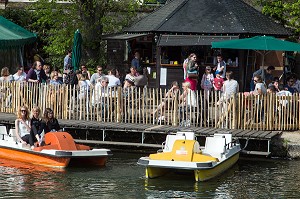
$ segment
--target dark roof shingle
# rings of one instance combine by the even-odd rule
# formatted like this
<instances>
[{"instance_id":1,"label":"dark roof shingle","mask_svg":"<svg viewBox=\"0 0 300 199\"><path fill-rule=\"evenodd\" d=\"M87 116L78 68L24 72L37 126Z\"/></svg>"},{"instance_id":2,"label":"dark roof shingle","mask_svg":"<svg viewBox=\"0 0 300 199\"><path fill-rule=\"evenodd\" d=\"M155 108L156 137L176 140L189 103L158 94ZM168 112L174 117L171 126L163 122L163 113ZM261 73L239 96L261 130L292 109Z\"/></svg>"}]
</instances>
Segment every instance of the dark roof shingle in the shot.
<instances>
[{"instance_id":1,"label":"dark roof shingle","mask_svg":"<svg viewBox=\"0 0 300 199\"><path fill-rule=\"evenodd\" d=\"M290 31L242 1L243 0L174 0L148 15L128 28L123 31L128 32L155 32L172 33L213 34L255 34L278 35L291 35Z\"/></svg>"}]
</instances>

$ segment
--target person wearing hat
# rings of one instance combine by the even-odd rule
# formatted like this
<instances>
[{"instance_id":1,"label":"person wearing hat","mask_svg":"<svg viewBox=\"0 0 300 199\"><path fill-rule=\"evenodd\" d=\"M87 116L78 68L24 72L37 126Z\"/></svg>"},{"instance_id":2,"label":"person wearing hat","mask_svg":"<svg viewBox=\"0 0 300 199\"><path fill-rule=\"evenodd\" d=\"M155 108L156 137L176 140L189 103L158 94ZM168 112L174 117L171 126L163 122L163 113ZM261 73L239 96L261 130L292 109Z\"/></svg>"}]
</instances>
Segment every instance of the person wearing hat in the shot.
<instances>
[{"instance_id":1,"label":"person wearing hat","mask_svg":"<svg viewBox=\"0 0 300 199\"><path fill-rule=\"evenodd\" d=\"M126 97L128 96L130 92L132 87L134 87L135 80L133 78L129 77L125 78L123 89L123 96Z\"/></svg>"},{"instance_id":2,"label":"person wearing hat","mask_svg":"<svg viewBox=\"0 0 300 199\"><path fill-rule=\"evenodd\" d=\"M221 92L224 82L224 80L221 76L222 72L221 71L217 71L219 72L216 72L216 76L213 81L213 86L215 91L220 92Z\"/></svg>"}]
</instances>

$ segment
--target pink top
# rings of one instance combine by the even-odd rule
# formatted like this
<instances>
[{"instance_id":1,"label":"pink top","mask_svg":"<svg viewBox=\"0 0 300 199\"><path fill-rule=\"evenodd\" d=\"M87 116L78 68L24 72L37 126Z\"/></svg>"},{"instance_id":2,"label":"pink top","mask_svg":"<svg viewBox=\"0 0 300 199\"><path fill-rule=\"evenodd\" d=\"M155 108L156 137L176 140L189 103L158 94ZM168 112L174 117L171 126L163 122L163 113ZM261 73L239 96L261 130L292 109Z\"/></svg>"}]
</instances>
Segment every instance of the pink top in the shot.
<instances>
[{"instance_id":1,"label":"pink top","mask_svg":"<svg viewBox=\"0 0 300 199\"><path fill-rule=\"evenodd\" d=\"M189 78L190 77L187 77L184 82L189 82L190 84L190 89L194 91L198 90L197 89L197 80Z\"/></svg>"}]
</instances>

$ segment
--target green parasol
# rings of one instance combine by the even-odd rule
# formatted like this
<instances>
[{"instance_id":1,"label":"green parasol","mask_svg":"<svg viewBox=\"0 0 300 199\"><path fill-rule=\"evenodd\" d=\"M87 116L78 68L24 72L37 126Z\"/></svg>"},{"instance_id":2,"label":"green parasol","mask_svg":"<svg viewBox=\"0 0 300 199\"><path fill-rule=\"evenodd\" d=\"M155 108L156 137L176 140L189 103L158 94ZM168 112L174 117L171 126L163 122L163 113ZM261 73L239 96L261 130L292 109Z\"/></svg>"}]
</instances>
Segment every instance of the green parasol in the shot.
<instances>
[{"instance_id":1,"label":"green parasol","mask_svg":"<svg viewBox=\"0 0 300 199\"><path fill-rule=\"evenodd\" d=\"M73 47L72 52L72 64L74 71L78 70L79 68L81 57L81 53L82 37L80 31L77 29L74 35Z\"/></svg>"}]
</instances>

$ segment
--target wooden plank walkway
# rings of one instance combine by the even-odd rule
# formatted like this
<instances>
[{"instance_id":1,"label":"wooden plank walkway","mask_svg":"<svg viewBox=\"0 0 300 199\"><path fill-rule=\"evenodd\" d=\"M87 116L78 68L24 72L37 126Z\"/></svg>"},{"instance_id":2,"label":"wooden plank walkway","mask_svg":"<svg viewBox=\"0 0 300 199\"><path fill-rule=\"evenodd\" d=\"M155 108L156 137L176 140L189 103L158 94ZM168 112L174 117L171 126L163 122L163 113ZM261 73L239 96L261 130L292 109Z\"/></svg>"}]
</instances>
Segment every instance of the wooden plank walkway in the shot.
<instances>
[{"instance_id":1,"label":"wooden plank walkway","mask_svg":"<svg viewBox=\"0 0 300 199\"><path fill-rule=\"evenodd\" d=\"M110 131L117 131L136 132L147 133L162 134L166 134L172 132L176 132L181 129L185 131L191 131L195 132L197 136L207 136L211 135L215 133L220 133L225 132L232 133L233 138L238 139L268 140L270 140L274 137L282 133L281 131L268 131L254 130L232 129L221 129L205 127L182 127L165 125L143 124L120 123L102 122L96 121L74 120L59 120L61 127L67 129L89 130ZM6 113L0 113L0 124L13 126L17 115Z\"/></svg>"}]
</instances>

